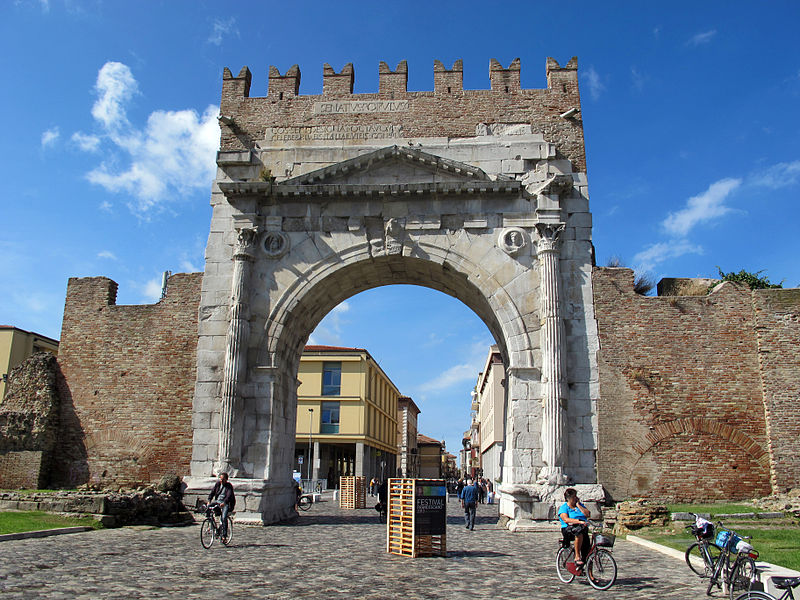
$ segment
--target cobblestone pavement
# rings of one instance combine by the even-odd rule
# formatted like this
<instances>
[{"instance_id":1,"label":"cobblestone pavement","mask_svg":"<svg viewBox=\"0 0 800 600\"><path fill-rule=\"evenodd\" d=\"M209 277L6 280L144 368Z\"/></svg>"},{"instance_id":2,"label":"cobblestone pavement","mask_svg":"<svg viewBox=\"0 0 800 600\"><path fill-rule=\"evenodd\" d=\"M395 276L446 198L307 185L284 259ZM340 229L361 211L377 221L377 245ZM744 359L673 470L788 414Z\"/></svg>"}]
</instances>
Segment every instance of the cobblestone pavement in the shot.
<instances>
[{"instance_id":1,"label":"cobblestone pavement","mask_svg":"<svg viewBox=\"0 0 800 600\"><path fill-rule=\"evenodd\" d=\"M606 592L595 591L582 579L565 585L556 578L554 561L559 533L553 532L512 534L496 526L496 506L480 504L475 531L466 531L457 501L451 499L448 505L447 557L410 559L385 553L385 525L378 524L377 513L372 509L342 510L333 502L323 502L302 513L296 523L259 528L236 527L232 547L216 546L204 551L199 542L199 526L154 529L123 528L36 539L10 541L0 544L0 598L208 598L212 597L253 598L458 599L470 598L527 599L680 599L705 597L701 581L680 561L619 540L613 550L620 569L616 585Z\"/></svg>"}]
</instances>

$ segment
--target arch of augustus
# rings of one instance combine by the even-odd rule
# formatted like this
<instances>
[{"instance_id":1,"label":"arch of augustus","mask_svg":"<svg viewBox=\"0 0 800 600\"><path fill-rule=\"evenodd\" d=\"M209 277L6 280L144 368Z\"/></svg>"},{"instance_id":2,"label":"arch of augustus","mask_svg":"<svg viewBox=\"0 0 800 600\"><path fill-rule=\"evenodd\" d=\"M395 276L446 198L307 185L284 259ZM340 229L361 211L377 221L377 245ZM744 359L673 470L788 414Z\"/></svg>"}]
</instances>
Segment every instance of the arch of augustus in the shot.
<instances>
[{"instance_id":1,"label":"arch of augustus","mask_svg":"<svg viewBox=\"0 0 800 600\"><path fill-rule=\"evenodd\" d=\"M548 58L546 89L521 90L519 60L505 68L492 60L489 90L463 90L460 60L450 70L435 62L433 92L408 92L405 62L393 70L381 62L377 94L353 94L353 69L349 64L340 73L325 65L323 95L299 95L300 72L295 66L282 76L273 66L266 97L250 97L251 73L245 68L236 76L225 70L221 107L222 142L211 200L213 211L200 301L191 470L187 492L203 493L219 470L229 471L240 498L240 519L268 523L287 517L294 506L291 474L295 432L297 371L304 344L320 320L339 303L364 290L391 284L414 284L437 290L463 301L484 321L500 348L505 364L506 417L501 513L513 520L531 518L537 500L549 499L559 484L596 484L598 341L592 301L593 250L575 58L564 67Z\"/></svg>"}]
</instances>

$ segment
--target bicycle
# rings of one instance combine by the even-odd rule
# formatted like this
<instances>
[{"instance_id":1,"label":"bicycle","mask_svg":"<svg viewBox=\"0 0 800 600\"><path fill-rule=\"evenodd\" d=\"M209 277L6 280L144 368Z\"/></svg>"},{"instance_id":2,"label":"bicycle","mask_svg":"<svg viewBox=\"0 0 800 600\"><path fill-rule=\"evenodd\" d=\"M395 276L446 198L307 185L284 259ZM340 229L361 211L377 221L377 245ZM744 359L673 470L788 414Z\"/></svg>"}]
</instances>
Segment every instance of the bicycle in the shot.
<instances>
[{"instance_id":1,"label":"bicycle","mask_svg":"<svg viewBox=\"0 0 800 600\"><path fill-rule=\"evenodd\" d=\"M309 510L313 502L313 496L310 494L304 494L299 497L297 505L299 509L305 511Z\"/></svg>"},{"instance_id":2,"label":"bicycle","mask_svg":"<svg viewBox=\"0 0 800 600\"><path fill-rule=\"evenodd\" d=\"M761 591L748 591L739 596L734 600L794 600L792 589L800 585L800 577L777 577L772 577L772 581L776 588L785 590L782 595L778 598L769 593Z\"/></svg>"},{"instance_id":3,"label":"bicycle","mask_svg":"<svg viewBox=\"0 0 800 600\"><path fill-rule=\"evenodd\" d=\"M685 560L690 569L696 574L702 578L710 577L721 552L721 549L713 542L715 530L713 524L705 519L694 513L688 513L695 517L695 523L684 527L690 530L697 541L691 544L687 549L685 553Z\"/></svg>"},{"instance_id":4,"label":"bicycle","mask_svg":"<svg viewBox=\"0 0 800 600\"><path fill-rule=\"evenodd\" d=\"M205 519L201 525L200 536L202 546L207 549L211 547L216 539L219 539L223 545L228 546L231 542L233 534L233 523L230 514L226 519L226 535L222 536L222 524L217 522L217 517L221 517L221 509L217 503L212 503L207 505L200 505L198 512L205 513Z\"/></svg>"},{"instance_id":5,"label":"bicycle","mask_svg":"<svg viewBox=\"0 0 800 600\"><path fill-rule=\"evenodd\" d=\"M740 593L750 591L752 584L758 577L755 562L759 555L752 546L743 540L751 538L740 536L730 529L725 529L722 522L718 522L719 531L714 542L721 550L709 580L706 594L710 595L713 588L724 584L728 590L730 599L734 600ZM737 556L731 564L732 553Z\"/></svg>"},{"instance_id":6,"label":"bicycle","mask_svg":"<svg viewBox=\"0 0 800 600\"><path fill-rule=\"evenodd\" d=\"M617 565L610 549L614 544L616 535L593 530L591 534L590 550L584 560L583 568L576 566L574 560L574 547L571 541L560 540L558 552L556 558L556 569L559 579L564 583L570 583L578 576L585 575L590 585L599 590L607 590L615 583L617 576ZM594 523L590 523L591 527L598 528Z\"/></svg>"}]
</instances>

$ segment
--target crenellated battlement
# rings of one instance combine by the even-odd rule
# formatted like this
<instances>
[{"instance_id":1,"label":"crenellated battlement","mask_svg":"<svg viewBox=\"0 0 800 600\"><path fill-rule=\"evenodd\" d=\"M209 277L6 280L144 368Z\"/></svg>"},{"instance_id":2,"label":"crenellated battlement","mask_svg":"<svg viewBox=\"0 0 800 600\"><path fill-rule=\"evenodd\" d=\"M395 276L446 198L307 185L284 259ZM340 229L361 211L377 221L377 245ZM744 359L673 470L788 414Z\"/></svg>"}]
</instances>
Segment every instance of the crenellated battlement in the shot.
<instances>
[{"instance_id":1,"label":"crenellated battlement","mask_svg":"<svg viewBox=\"0 0 800 600\"><path fill-rule=\"evenodd\" d=\"M499 61L492 58L489 67L490 91L502 93L511 93L523 91L520 84L521 64L520 58L515 58L508 67L503 67ZM267 97L282 99L299 96L301 71L296 63L283 76L275 65L269 68ZM348 62L338 73L326 62L323 67L323 96L328 96L353 94L355 75L353 64ZM463 62L459 59L447 70L441 61L434 59L434 92L438 94L450 94L463 91ZM402 60L393 71L384 60L379 63L379 95L407 94L408 70L407 61ZM567 84L577 91L577 57L573 57L563 68L554 58L547 58L546 69L548 89ZM223 87L228 96L250 97L251 73L245 65L236 77L226 66L223 73ZM561 93L572 89L560 89Z\"/></svg>"},{"instance_id":2,"label":"crenellated battlement","mask_svg":"<svg viewBox=\"0 0 800 600\"><path fill-rule=\"evenodd\" d=\"M327 62L323 66L322 94L300 94L301 70L296 64L283 73L275 66L269 66L267 88L263 96L251 96L252 72L244 66L235 77L228 68L224 69L220 107L221 151L239 151L283 143L317 143L329 140L345 140L352 143L430 137L461 138L475 136L477 131L497 131L485 125L512 125L515 132L525 130L545 136L546 141L556 144L560 157L568 158L578 170L585 164L576 57L562 66L552 58L547 58L545 71L547 83L545 88L524 89L521 85L521 62L518 57L506 65L493 58L489 64L489 89L464 89L462 59L455 60L449 68L439 60L433 60L433 91L408 91L408 61L402 60L393 68L385 60L378 63L378 92L354 93L355 69L351 62L337 70Z\"/></svg>"}]
</instances>

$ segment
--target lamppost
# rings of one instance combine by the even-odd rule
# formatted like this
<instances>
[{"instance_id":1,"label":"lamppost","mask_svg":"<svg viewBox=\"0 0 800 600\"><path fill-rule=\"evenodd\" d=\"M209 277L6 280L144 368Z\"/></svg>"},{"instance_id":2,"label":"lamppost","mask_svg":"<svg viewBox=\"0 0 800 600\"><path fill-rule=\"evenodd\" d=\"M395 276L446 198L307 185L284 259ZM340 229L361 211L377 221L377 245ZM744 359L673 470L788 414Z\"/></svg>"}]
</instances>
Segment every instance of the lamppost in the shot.
<instances>
[{"instance_id":1,"label":"lamppost","mask_svg":"<svg viewBox=\"0 0 800 600\"><path fill-rule=\"evenodd\" d=\"M309 487L311 486L312 464L313 459L312 454L312 436L313 416L314 408L308 408L309 416L309 438L308 461L308 473Z\"/></svg>"}]
</instances>

